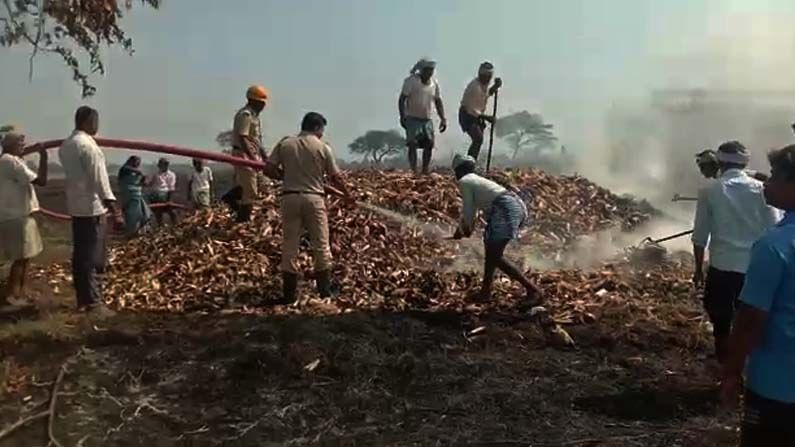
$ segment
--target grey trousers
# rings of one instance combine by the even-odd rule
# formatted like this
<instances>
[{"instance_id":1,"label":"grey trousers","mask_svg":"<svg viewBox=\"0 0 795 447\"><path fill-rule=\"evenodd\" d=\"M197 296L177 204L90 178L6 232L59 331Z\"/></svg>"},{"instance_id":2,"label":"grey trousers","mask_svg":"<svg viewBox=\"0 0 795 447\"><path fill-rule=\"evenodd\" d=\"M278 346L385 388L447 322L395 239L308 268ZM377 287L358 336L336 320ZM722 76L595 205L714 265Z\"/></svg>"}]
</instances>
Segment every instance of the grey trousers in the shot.
<instances>
[{"instance_id":1,"label":"grey trousers","mask_svg":"<svg viewBox=\"0 0 795 447\"><path fill-rule=\"evenodd\" d=\"M96 274L104 272L106 265L106 216L97 216L93 217L72 217L73 243L72 268L74 285L76 293L78 307L95 305L102 303L102 292Z\"/></svg>"}]
</instances>

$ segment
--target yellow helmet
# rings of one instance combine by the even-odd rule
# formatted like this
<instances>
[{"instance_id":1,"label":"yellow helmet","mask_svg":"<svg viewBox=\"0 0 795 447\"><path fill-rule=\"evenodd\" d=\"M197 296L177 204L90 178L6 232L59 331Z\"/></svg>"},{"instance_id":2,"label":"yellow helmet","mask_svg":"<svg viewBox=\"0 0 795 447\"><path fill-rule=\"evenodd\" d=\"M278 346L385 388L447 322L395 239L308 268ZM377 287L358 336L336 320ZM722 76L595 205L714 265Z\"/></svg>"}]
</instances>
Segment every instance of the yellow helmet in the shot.
<instances>
[{"instance_id":1,"label":"yellow helmet","mask_svg":"<svg viewBox=\"0 0 795 447\"><path fill-rule=\"evenodd\" d=\"M253 85L249 87L246 93L246 98L250 100L254 100L262 102L266 102L268 100L269 94L268 90L264 87L259 85Z\"/></svg>"}]
</instances>

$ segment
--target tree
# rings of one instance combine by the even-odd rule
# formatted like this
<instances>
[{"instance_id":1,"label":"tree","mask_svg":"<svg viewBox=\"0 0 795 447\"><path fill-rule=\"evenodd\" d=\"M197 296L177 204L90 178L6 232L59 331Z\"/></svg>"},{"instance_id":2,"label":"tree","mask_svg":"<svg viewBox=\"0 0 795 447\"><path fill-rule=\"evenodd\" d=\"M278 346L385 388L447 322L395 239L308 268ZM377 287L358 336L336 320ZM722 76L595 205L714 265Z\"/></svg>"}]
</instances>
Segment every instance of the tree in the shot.
<instances>
[{"instance_id":1,"label":"tree","mask_svg":"<svg viewBox=\"0 0 795 447\"><path fill-rule=\"evenodd\" d=\"M29 60L29 78L32 79L35 58L39 52L58 55L72 72L73 80L81 86L83 97L92 96L96 91L89 78L92 73L104 74L105 68L100 51L102 45L117 46L130 55L134 53L132 41L118 24L124 12L132 7L133 0L123 0L123 7L118 0L0 0L2 7L0 11L0 23L2 27L0 34L0 45L7 47L18 45L28 45L32 48ZM140 0L141 4L158 9L163 0ZM77 53L85 53L88 57L88 70L81 61Z\"/></svg>"},{"instance_id":2,"label":"tree","mask_svg":"<svg viewBox=\"0 0 795 447\"><path fill-rule=\"evenodd\" d=\"M399 154L406 146L406 141L397 130L370 130L352 142L349 147L352 153L363 155L364 161L370 160L374 165L381 165L385 157Z\"/></svg>"},{"instance_id":3,"label":"tree","mask_svg":"<svg viewBox=\"0 0 795 447\"><path fill-rule=\"evenodd\" d=\"M223 147L225 153L231 152L233 137L233 130L227 130L219 133L216 137L216 142L222 149Z\"/></svg>"},{"instance_id":4,"label":"tree","mask_svg":"<svg viewBox=\"0 0 795 447\"><path fill-rule=\"evenodd\" d=\"M553 125L545 123L541 114L532 114L527 111L522 111L498 119L496 124L495 131L497 136L506 140L512 150L512 158L515 159L521 150L530 147L536 156L544 149L550 148L554 147L558 139L553 132Z\"/></svg>"}]
</instances>

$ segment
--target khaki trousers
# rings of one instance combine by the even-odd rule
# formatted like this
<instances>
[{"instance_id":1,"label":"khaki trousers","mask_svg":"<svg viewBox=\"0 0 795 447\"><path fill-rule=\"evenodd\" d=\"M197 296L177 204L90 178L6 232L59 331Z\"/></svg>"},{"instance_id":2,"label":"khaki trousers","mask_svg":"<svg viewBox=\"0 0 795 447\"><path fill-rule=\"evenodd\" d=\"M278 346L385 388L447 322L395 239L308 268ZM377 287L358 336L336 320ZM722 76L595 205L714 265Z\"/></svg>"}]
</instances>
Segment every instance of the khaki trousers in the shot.
<instances>
[{"instance_id":1,"label":"khaki trousers","mask_svg":"<svg viewBox=\"0 0 795 447\"><path fill-rule=\"evenodd\" d=\"M237 185L241 187L242 193L240 204L243 205L252 205L257 197L258 193L257 172L252 168L240 166L235 166L235 180ZM234 148L231 155L241 158L246 158L245 152Z\"/></svg>"},{"instance_id":2,"label":"khaki trousers","mask_svg":"<svg viewBox=\"0 0 795 447\"><path fill-rule=\"evenodd\" d=\"M315 270L317 272L328 270L332 267L332 257L330 248L328 222L325 201L323 195L297 193L297 194L284 194L281 199L281 208L283 227L282 262L281 267L282 271L290 273L297 273L297 260L299 252L300 239L304 231L308 231Z\"/></svg>"}]
</instances>

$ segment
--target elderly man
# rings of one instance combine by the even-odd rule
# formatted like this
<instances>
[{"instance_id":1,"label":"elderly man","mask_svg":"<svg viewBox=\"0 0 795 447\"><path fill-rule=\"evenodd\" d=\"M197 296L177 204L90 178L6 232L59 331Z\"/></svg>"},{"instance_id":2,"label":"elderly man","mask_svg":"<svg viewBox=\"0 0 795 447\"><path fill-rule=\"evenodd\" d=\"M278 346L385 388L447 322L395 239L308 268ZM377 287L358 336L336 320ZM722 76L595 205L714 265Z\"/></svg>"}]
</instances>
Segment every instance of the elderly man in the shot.
<instances>
[{"instance_id":1,"label":"elderly man","mask_svg":"<svg viewBox=\"0 0 795 447\"><path fill-rule=\"evenodd\" d=\"M717 181L702 189L699 193L692 240L695 260L694 283L699 287L704 280L703 268L705 251L708 244L710 257L704 293L704 307L712 323L717 360L722 364L726 361L727 344L737 300L742 289L753 243L777 222L779 216L777 210L767 205L763 193L763 184L749 176L744 170L749 161L749 153L743 145L735 140L720 145L716 155L719 165L720 176Z\"/></svg>"},{"instance_id":2,"label":"elderly man","mask_svg":"<svg viewBox=\"0 0 795 447\"><path fill-rule=\"evenodd\" d=\"M283 232L282 254L283 296L281 303L288 304L295 302L298 278L297 263L301 236L305 231L309 234L319 295L324 298L332 296L331 283L332 255L330 250L328 220L325 203L325 180L327 179L342 192L348 200L352 200L350 192L340 173L330 146L322 140L327 121L320 113L310 112L303 118L300 134L282 139L271 152L264 173L271 178L283 180L281 195L281 208Z\"/></svg>"},{"instance_id":3,"label":"elderly man","mask_svg":"<svg viewBox=\"0 0 795 447\"><path fill-rule=\"evenodd\" d=\"M488 98L496 93L502 85L502 79L496 78L493 86L489 87L494 74L494 66L489 62L484 62L479 66L478 76L469 83L464 92L459 111L459 123L462 129L472 140L467 154L477 160L484 138L483 134L487 122L494 124L495 117L486 113Z\"/></svg>"},{"instance_id":4,"label":"elderly man","mask_svg":"<svg viewBox=\"0 0 795 447\"><path fill-rule=\"evenodd\" d=\"M743 382L743 369L746 373L744 411L741 447L795 446L795 331L795 146L789 146L770 153L769 159L773 174L765 185L765 196L769 204L786 211L784 218L755 243L751 252L745 284L740 295L740 304L729 344L729 353L721 381L722 396L726 404L735 404Z\"/></svg>"},{"instance_id":5,"label":"elderly man","mask_svg":"<svg viewBox=\"0 0 795 447\"><path fill-rule=\"evenodd\" d=\"M255 85L246 90L247 104L235 114L232 134L233 156L258 161L262 159L262 126L259 115L266 106L270 93L262 86ZM225 195L224 199L236 214L236 221L241 222L246 222L250 220L254 202L258 193L257 172L252 168L235 166L235 176L237 187Z\"/></svg>"},{"instance_id":6,"label":"elderly man","mask_svg":"<svg viewBox=\"0 0 795 447\"><path fill-rule=\"evenodd\" d=\"M410 71L410 76L405 79L400 94L398 104L401 125L406 131L406 135L410 167L415 174L417 173L417 151L418 147L423 147L422 174L428 173L435 141L434 129L432 119L432 108L434 104L440 119L439 131L443 133L448 127L438 81L433 77L435 70L436 62L428 59L420 59Z\"/></svg>"},{"instance_id":7,"label":"elderly man","mask_svg":"<svg viewBox=\"0 0 795 447\"><path fill-rule=\"evenodd\" d=\"M37 224L32 214L40 209L33 185L44 186L47 181L48 156L45 150L39 149L39 160L38 171L34 172L27 166L22 158L25 139L23 134L12 130L2 136L2 155L0 155L0 259L12 262L5 288L0 293L0 305L17 304L10 301L23 298L26 278L30 260L44 250Z\"/></svg>"},{"instance_id":8,"label":"elderly man","mask_svg":"<svg viewBox=\"0 0 795 447\"><path fill-rule=\"evenodd\" d=\"M106 221L105 214L109 211L116 220L115 203L116 199L111 189L106 166L104 154L93 138L97 134L99 125L99 116L97 111L87 106L81 106L75 113L75 131L63 141L59 149L59 157L65 174L67 206L72 219L73 243L72 270L78 310L93 311L101 315L113 314L104 307L101 289L96 274L104 271L106 264Z\"/></svg>"}]
</instances>

